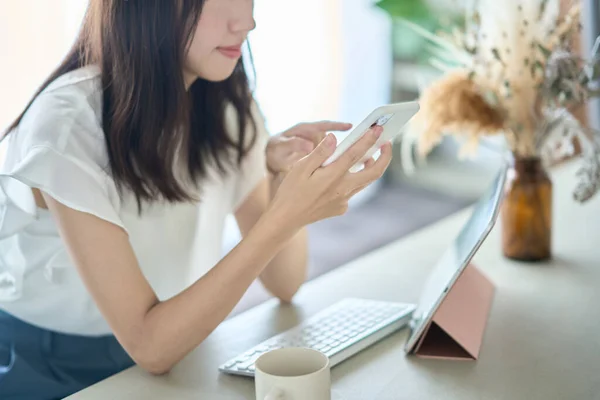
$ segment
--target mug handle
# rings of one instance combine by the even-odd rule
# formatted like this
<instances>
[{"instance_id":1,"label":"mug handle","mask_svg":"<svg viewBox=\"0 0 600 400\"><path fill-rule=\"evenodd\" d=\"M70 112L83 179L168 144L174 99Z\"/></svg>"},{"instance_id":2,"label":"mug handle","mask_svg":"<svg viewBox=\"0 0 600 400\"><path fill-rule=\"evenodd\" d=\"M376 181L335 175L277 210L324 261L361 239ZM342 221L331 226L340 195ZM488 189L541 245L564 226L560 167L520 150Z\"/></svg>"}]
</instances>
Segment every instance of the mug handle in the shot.
<instances>
[{"instance_id":1,"label":"mug handle","mask_svg":"<svg viewBox=\"0 0 600 400\"><path fill-rule=\"evenodd\" d=\"M285 395L284 391L279 388L275 387L268 393L264 399L265 400L285 400Z\"/></svg>"}]
</instances>

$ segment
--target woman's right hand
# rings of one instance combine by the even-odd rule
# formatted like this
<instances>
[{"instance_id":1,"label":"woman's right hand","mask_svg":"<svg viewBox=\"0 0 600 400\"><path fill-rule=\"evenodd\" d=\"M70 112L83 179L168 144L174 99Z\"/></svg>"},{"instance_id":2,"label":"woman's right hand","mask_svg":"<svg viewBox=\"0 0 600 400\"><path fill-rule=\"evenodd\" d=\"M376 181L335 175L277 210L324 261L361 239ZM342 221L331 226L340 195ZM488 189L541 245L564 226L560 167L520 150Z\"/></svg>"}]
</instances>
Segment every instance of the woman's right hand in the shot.
<instances>
[{"instance_id":1,"label":"woman's right hand","mask_svg":"<svg viewBox=\"0 0 600 400\"><path fill-rule=\"evenodd\" d=\"M380 178L388 167L392 157L391 144L387 143L383 146L381 154L377 161L369 160L361 171L353 173L349 172L350 168L362 159L367 152L376 142L382 132L382 127L375 127L368 132L334 162L325 167L321 165L334 153L336 146L336 137L330 133L309 155L298 161L294 165L281 182L269 207L270 212L280 216L284 227L294 231L314 222L331 217L342 215L347 211L349 199L374 181Z\"/></svg>"}]
</instances>

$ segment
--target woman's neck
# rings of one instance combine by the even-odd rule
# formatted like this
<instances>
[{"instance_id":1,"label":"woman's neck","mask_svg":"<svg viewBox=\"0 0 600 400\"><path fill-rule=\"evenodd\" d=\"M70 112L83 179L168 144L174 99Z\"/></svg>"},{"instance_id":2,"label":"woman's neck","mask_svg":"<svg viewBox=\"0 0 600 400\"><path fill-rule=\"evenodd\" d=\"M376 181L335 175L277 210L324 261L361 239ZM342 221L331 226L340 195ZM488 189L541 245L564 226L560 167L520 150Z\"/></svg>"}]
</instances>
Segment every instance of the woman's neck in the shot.
<instances>
[{"instance_id":1,"label":"woman's neck","mask_svg":"<svg viewBox=\"0 0 600 400\"><path fill-rule=\"evenodd\" d=\"M196 75L184 70L183 73L184 82L186 90L188 90L198 77Z\"/></svg>"}]
</instances>

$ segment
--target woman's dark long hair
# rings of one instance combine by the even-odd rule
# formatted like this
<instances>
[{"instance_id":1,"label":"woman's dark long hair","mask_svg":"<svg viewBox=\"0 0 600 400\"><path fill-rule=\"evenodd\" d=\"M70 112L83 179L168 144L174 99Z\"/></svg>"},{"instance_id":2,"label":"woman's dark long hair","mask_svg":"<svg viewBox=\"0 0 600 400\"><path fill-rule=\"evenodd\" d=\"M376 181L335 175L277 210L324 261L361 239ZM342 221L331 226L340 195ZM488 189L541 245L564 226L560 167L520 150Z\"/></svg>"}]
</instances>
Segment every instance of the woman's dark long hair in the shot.
<instances>
[{"instance_id":1,"label":"woman's dark long hair","mask_svg":"<svg viewBox=\"0 0 600 400\"><path fill-rule=\"evenodd\" d=\"M81 31L74 45L62 63L43 84L25 110L9 128L7 133L17 127L33 101L51 82L66 73L90 64L100 65L103 95L102 123L108 151L110 171L120 191L127 187L134 193L141 208L141 201L151 201L161 198L171 202L197 200L176 177L174 167L176 162L184 161L190 180L196 184L206 175L208 161L214 161L221 173L226 173L228 163L239 164L254 141L256 134L256 124L251 114L252 95L242 61L239 61L232 76L221 82L211 82L199 79L186 91L183 75L184 60L203 7L204 0L90 0ZM253 138L248 141L246 129L239 128L239 139L232 140L233 136L226 132L225 109L228 104L233 106L238 117L237 127L254 127Z\"/></svg>"}]
</instances>

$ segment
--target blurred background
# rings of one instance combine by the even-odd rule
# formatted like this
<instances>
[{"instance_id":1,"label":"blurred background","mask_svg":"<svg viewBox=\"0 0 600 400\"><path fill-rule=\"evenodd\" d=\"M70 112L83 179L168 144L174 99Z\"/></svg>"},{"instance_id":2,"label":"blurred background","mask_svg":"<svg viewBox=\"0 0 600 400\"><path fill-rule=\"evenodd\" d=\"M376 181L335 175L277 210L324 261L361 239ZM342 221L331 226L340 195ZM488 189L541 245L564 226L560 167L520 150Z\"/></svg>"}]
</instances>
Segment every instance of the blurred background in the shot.
<instances>
[{"instance_id":1,"label":"blurred background","mask_svg":"<svg viewBox=\"0 0 600 400\"><path fill-rule=\"evenodd\" d=\"M424 57L426 42L396 21L397 17L407 18L431 30L447 27L462 21L466 0L276 0L255 0L256 29L250 37L256 75L253 80L256 88L255 95L266 117L268 128L273 135L298 123L326 119L358 123L376 107L388 103L417 99L421 88L437 76ZM405 174L400 167L400 154L396 144L394 161L385 177L355 198L347 215L321 222L310 227L311 279L442 218L472 203L485 189L500 164L500 155L494 147L482 148L473 160L461 161L456 158L457 143L447 138L412 175ZM67 52L76 35L87 4L87 0L0 0L0 130L4 129L21 110L39 85ZM598 0L583 0L587 9L582 40L586 49L591 47L591 38L598 34ZM249 291L236 310L241 310L266 299L267 295L257 283ZM240 240L235 222L231 218L224 240L224 253ZM591 118L597 125L600 109L595 102Z\"/></svg>"}]
</instances>

